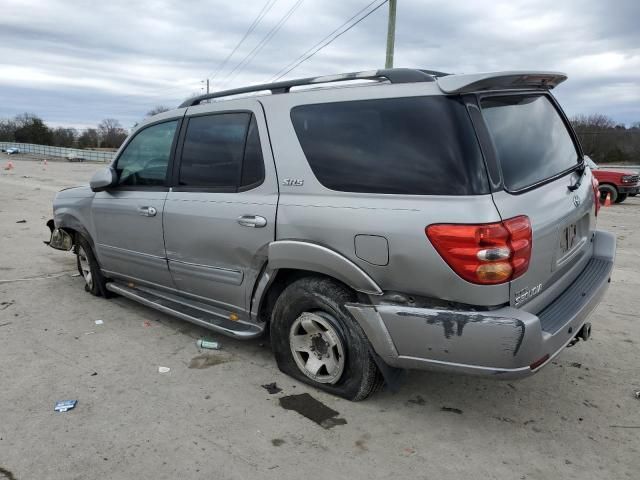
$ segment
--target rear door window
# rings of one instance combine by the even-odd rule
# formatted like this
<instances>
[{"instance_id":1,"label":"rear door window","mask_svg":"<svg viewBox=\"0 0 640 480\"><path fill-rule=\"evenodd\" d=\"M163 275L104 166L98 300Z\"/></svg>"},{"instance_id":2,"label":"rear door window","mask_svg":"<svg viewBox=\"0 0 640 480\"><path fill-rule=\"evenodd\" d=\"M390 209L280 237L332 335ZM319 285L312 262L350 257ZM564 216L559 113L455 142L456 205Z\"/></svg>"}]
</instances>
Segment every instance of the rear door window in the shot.
<instances>
[{"instance_id":1,"label":"rear door window","mask_svg":"<svg viewBox=\"0 0 640 480\"><path fill-rule=\"evenodd\" d=\"M247 113L228 113L193 117L189 118L182 151L178 185L190 187L237 188L240 182L246 137L251 114Z\"/></svg>"},{"instance_id":2,"label":"rear door window","mask_svg":"<svg viewBox=\"0 0 640 480\"><path fill-rule=\"evenodd\" d=\"M291 114L292 122L304 153L316 178L327 188L340 191L370 193L422 195L468 195L489 193L488 180L479 148L466 108L458 99L442 96L355 101L306 105L293 108Z\"/></svg>"},{"instance_id":3,"label":"rear door window","mask_svg":"<svg viewBox=\"0 0 640 480\"><path fill-rule=\"evenodd\" d=\"M558 175L576 166L579 157L575 145L569 132L560 115L546 95L514 95L490 97L481 100L482 113L488 127L502 171L504 183L507 190L516 191L526 188Z\"/></svg>"}]
</instances>

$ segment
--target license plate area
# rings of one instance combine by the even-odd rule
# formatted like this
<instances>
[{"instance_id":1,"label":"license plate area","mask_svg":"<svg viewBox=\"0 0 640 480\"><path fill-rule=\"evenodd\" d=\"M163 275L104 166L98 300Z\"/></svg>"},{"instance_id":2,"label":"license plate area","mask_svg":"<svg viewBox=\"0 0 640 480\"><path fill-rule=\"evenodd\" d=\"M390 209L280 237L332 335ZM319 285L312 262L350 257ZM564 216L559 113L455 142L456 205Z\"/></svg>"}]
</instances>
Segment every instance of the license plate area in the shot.
<instances>
[{"instance_id":1,"label":"license plate area","mask_svg":"<svg viewBox=\"0 0 640 480\"><path fill-rule=\"evenodd\" d=\"M577 223L572 223L561 229L560 236L560 253L561 257L565 256L569 252L574 249L579 241L578 228Z\"/></svg>"}]
</instances>

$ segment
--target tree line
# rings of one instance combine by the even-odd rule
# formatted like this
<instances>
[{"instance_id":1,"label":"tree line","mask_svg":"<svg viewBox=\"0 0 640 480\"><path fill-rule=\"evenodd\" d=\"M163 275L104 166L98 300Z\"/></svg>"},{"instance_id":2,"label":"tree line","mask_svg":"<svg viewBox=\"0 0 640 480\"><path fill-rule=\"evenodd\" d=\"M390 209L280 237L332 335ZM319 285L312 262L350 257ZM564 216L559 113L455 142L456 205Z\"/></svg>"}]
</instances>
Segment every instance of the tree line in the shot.
<instances>
[{"instance_id":1,"label":"tree line","mask_svg":"<svg viewBox=\"0 0 640 480\"><path fill-rule=\"evenodd\" d=\"M580 140L583 151L598 163L629 163L640 164L640 122L636 122L629 127L618 124L609 117L599 114L574 116L570 121Z\"/></svg>"},{"instance_id":2,"label":"tree line","mask_svg":"<svg viewBox=\"0 0 640 480\"><path fill-rule=\"evenodd\" d=\"M43 120L34 114L25 113L10 119L0 119L0 141L82 148L118 148L129 134L116 119L108 118L101 121L96 128L88 128L81 131L77 129L60 127L54 128L47 126ZM640 164L640 121L629 127L618 124L611 118L600 114L574 116L570 120L580 140L584 153L590 156L594 161L602 163L619 163L630 162ZM158 106L146 113L148 117L169 110L166 106Z\"/></svg>"},{"instance_id":3,"label":"tree line","mask_svg":"<svg viewBox=\"0 0 640 480\"><path fill-rule=\"evenodd\" d=\"M6 119L0 119L0 141L5 142L28 143L73 148L118 148L124 141L129 133L117 119L107 118L101 121L96 128L89 128L81 130L75 128L57 127L50 127L37 115L30 113L23 113L12 118ZM151 116L169 109L163 106L158 106L148 112L146 116Z\"/></svg>"}]
</instances>

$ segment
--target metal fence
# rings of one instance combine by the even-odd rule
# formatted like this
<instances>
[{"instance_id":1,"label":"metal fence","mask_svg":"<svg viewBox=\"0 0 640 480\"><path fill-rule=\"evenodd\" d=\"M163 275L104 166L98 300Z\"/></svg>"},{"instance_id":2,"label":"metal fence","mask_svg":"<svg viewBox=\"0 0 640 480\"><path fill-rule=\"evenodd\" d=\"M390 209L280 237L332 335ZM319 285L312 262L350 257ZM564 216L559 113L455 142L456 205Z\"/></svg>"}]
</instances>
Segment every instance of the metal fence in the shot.
<instances>
[{"instance_id":1,"label":"metal fence","mask_svg":"<svg viewBox=\"0 0 640 480\"><path fill-rule=\"evenodd\" d=\"M20 153L32 153L47 156L67 158L78 159L83 159L86 161L109 162L113 159L115 152L98 151L60 147L32 144L9 142L0 142L0 149L5 150L14 147L19 149Z\"/></svg>"}]
</instances>

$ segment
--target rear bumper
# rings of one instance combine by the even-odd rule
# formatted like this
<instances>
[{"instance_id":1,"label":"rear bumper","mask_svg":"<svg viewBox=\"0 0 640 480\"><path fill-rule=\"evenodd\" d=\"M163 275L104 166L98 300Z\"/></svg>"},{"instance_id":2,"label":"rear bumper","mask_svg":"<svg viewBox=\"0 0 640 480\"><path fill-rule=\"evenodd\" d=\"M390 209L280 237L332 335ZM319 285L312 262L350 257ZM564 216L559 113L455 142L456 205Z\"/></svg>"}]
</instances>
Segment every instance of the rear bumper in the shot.
<instances>
[{"instance_id":1,"label":"rear bumper","mask_svg":"<svg viewBox=\"0 0 640 480\"><path fill-rule=\"evenodd\" d=\"M347 305L349 310L363 328L377 354L389 365L400 368L419 369L432 369L484 375L496 375L506 379L524 377L536 372L557 355L576 335L600 301L608 288L616 250L615 236L607 232L597 231L594 240L594 255L574 282L556 299L536 315L511 307L505 307L490 311L460 311L418 308L394 305Z\"/></svg>"}]
</instances>

